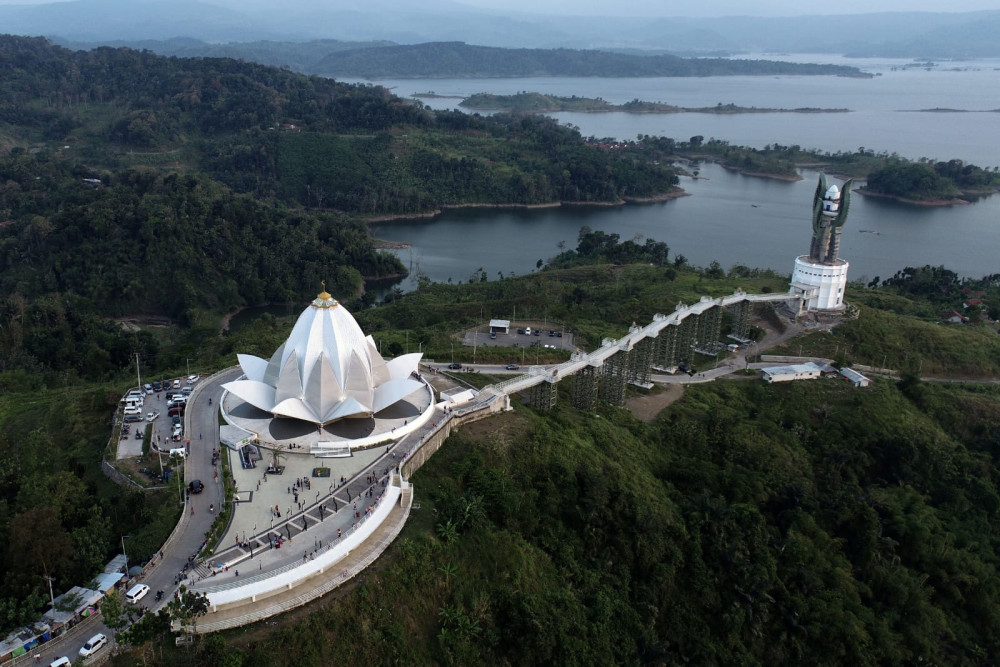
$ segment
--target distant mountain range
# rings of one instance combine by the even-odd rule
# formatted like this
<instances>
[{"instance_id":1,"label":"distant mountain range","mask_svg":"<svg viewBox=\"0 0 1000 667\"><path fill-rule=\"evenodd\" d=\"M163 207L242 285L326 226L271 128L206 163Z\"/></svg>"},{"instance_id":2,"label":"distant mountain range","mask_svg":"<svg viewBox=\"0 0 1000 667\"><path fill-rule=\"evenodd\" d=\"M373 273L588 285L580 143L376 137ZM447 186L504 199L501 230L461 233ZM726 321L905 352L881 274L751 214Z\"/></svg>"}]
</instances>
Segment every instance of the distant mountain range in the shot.
<instances>
[{"instance_id":1,"label":"distant mountain range","mask_svg":"<svg viewBox=\"0 0 1000 667\"><path fill-rule=\"evenodd\" d=\"M805 64L760 60L717 58L683 58L671 55L640 56L593 50L565 49L510 49L469 45L459 42L437 42L339 51L331 53L317 64L318 74L373 78L492 77L569 76L574 77L671 77L786 74L805 75L867 76L856 68L834 65Z\"/></svg>"},{"instance_id":2,"label":"distant mountain range","mask_svg":"<svg viewBox=\"0 0 1000 667\"><path fill-rule=\"evenodd\" d=\"M670 18L564 17L522 14L506 16L445 0L421 1L419 11L399 0L371 0L362 6L342 0L298 0L295 4L226 0L210 3L197 0L74 0L49 4L0 6L0 25L5 33L48 36L59 41L95 42L153 40L187 37L214 43L264 40L286 42L324 40L398 43L454 42L514 48L560 48L652 51L687 55L777 52L818 53L937 59L1000 56L1000 11L953 13L902 12L853 15L778 17Z\"/></svg>"},{"instance_id":3,"label":"distant mountain range","mask_svg":"<svg viewBox=\"0 0 1000 667\"><path fill-rule=\"evenodd\" d=\"M684 58L672 55L640 55L594 50L568 49L510 49L469 45L461 42L435 42L412 45L398 45L379 42L340 42L333 40L318 40L304 43L260 41L217 45L186 38L166 40L109 41L106 46L140 48L162 55L184 57L222 57L280 67L302 73L326 76L375 79L386 78L434 78L438 77L469 78L548 76L599 77L672 77L750 75L819 75L857 77L871 76L854 67L828 64L792 63L772 60L729 58ZM82 50L94 49L99 43L63 42L62 46Z\"/></svg>"}]
</instances>

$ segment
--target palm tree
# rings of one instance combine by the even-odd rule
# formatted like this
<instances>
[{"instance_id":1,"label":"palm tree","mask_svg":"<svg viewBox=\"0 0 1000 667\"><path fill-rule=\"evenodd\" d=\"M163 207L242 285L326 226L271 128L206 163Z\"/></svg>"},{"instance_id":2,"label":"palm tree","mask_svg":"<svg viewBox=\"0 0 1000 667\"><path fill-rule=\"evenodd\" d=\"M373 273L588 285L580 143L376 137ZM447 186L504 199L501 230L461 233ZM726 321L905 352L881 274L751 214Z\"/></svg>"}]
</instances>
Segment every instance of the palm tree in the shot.
<instances>
[{"instance_id":1,"label":"palm tree","mask_svg":"<svg viewBox=\"0 0 1000 667\"><path fill-rule=\"evenodd\" d=\"M271 467L275 473L279 474L283 472L283 468L282 464L285 459L285 455L276 449L271 450L272 462Z\"/></svg>"}]
</instances>

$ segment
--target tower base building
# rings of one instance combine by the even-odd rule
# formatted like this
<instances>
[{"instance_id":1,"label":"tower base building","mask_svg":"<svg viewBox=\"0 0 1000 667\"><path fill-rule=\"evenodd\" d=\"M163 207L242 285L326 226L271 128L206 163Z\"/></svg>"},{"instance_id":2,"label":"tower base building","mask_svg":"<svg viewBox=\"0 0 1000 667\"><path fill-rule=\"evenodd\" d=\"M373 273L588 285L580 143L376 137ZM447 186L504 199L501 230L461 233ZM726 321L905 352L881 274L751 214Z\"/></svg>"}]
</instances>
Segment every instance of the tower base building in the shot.
<instances>
[{"instance_id":1,"label":"tower base building","mask_svg":"<svg viewBox=\"0 0 1000 667\"><path fill-rule=\"evenodd\" d=\"M838 256L842 229L849 209L852 180L845 181L842 189L835 185L828 186L825 175L820 174L813 202L812 228L813 232L809 255L801 255L796 258L789 291L798 296L796 304L800 312L843 310L849 263Z\"/></svg>"},{"instance_id":2,"label":"tower base building","mask_svg":"<svg viewBox=\"0 0 1000 667\"><path fill-rule=\"evenodd\" d=\"M790 287L792 291L801 294L801 311L839 310L844 308L844 294L847 282L849 263L841 258L829 264L811 261L809 255L803 255L796 258Z\"/></svg>"}]
</instances>

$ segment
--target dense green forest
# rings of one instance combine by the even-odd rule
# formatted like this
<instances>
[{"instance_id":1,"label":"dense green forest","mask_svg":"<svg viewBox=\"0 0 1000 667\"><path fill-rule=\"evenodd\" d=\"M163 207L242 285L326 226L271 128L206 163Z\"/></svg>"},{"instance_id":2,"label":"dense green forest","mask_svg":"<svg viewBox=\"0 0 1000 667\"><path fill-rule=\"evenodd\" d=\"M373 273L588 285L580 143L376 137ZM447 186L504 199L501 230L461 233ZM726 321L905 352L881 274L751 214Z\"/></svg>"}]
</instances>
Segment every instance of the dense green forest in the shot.
<instances>
[{"instance_id":1,"label":"dense green forest","mask_svg":"<svg viewBox=\"0 0 1000 667\"><path fill-rule=\"evenodd\" d=\"M403 270L396 259L373 250L364 225L330 216L291 211L237 194L202 175L160 174L145 169L95 174L102 176L100 185L83 182L87 171L56 155L41 153L34 155L16 147L0 164L6 182L0 197L0 210L13 221L0 234L0 293L30 299L50 294L76 295L89 301L98 313L115 316L127 314L163 314L181 318L196 309L231 311L247 303L292 300L296 294L307 293L325 277L337 293L349 296L360 292L362 276L386 275Z\"/></svg>"},{"instance_id":2,"label":"dense green forest","mask_svg":"<svg viewBox=\"0 0 1000 667\"><path fill-rule=\"evenodd\" d=\"M1000 418L1000 396L995 388L881 383L862 391L832 380L769 386L759 382L731 382L692 387L652 425L641 424L624 411L606 407L587 415L562 404L546 415L523 408L458 432L412 479L420 506L392 548L358 584L278 626L233 631L206 639L200 646L199 665L321 665L339 662L430 664L722 664L777 665L987 664L1000 649L997 537L992 527L998 510L996 440ZM158 664L189 664L194 658L165 646Z\"/></svg>"},{"instance_id":3,"label":"dense green forest","mask_svg":"<svg viewBox=\"0 0 1000 667\"><path fill-rule=\"evenodd\" d=\"M199 171L239 192L294 205L359 214L420 213L441 205L466 203L531 204L563 200L619 202L625 193L642 198L668 192L677 182L670 168L647 161L626 160L586 145L577 132L545 118L505 116L482 118L455 112L433 112L416 103L400 100L381 87L341 84L329 79L297 75L282 70L224 59L170 59L144 51L102 48L87 52L68 51L40 39L1 37L0 62L6 69L0 90L0 147L47 148L76 163L113 171L140 167L168 171Z\"/></svg>"},{"instance_id":4,"label":"dense green forest","mask_svg":"<svg viewBox=\"0 0 1000 667\"><path fill-rule=\"evenodd\" d=\"M91 50L105 46L115 48L126 47L139 50L146 50L165 56L184 58L227 58L252 62L267 66L279 67L304 74L318 74L316 64L329 54L336 51L396 45L389 41L375 41L365 42L322 39L296 42L291 41L258 40L252 41L215 43L187 37L178 37L164 40L121 40L101 42L79 42L53 38L54 43L75 50Z\"/></svg>"},{"instance_id":5,"label":"dense green forest","mask_svg":"<svg viewBox=\"0 0 1000 667\"><path fill-rule=\"evenodd\" d=\"M559 76L582 77L629 77L662 76L672 77L791 74L798 75L829 75L859 77L870 76L853 67L836 65L805 64L760 60L739 60L723 58L683 58L671 55L632 55L594 50L552 49L514 49L469 45L462 42L435 42L423 44L378 47L332 52L315 66L320 74L374 78L493 77Z\"/></svg>"},{"instance_id":6,"label":"dense green forest","mask_svg":"<svg viewBox=\"0 0 1000 667\"><path fill-rule=\"evenodd\" d=\"M5 546L0 552L0 633L36 620L49 601L48 576L57 595L76 585L87 585L113 555L121 552L122 535L128 535L127 549L134 565L157 551L178 520L180 511L176 490L144 492L117 486L101 473L101 461L110 433L109 418L121 394L112 387L98 384L62 386L19 393L0 386L0 538Z\"/></svg>"}]
</instances>

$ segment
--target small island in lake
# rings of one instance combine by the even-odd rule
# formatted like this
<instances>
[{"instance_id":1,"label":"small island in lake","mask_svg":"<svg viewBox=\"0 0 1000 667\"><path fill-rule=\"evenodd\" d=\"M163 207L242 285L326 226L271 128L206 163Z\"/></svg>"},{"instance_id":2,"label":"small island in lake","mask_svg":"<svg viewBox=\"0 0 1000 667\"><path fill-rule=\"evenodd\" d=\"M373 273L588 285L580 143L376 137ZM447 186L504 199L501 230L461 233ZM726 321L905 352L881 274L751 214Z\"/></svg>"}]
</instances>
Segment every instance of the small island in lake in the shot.
<instances>
[{"instance_id":1,"label":"small island in lake","mask_svg":"<svg viewBox=\"0 0 1000 667\"><path fill-rule=\"evenodd\" d=\"M866 186L859 189L859 193L925 206L944 206L969 203L962 196L979 196L993 194L1000 186L1000 175L974 165L968 165L959 160L931 164L890 159L880 168L869 173Z\"/></svg>"},{"instance_id":2,"label":"small island in lake","mask_svg":"<svg viewBox=\"0 0 1000 667\"><path fill-rule=\"evenodd\" d=\"M845 113L851 110L844 108L799 108L791 109L748 107L719 103L714 106L700 107L684 107L657 102L650 102L637 99L621 104L612 104L600 98L552 96L534 92L523 92L511 95L501 95L485 93L479 93L464 99L460 104L463 108L478 110L527 112L532 113L575 112L600 113L605 112L619 112L649 114L695 113L726 114L767 113ZM426 95L418 94L414 97L422 97Z\"/></svg>"}]
</instances>

